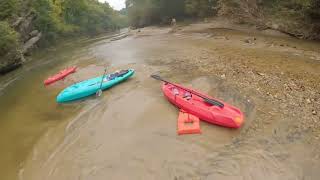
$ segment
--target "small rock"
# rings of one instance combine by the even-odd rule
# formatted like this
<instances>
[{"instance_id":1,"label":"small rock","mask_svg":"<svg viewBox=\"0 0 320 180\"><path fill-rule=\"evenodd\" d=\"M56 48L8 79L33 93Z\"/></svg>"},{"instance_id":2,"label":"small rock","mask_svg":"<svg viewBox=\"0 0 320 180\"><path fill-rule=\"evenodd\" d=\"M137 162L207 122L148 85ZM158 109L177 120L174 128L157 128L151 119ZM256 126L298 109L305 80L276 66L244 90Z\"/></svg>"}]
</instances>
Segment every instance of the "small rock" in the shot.
<instances>
[{"instance_id":1,"label":"small rock","mask_svg":"<svg viewBox=\"0 0 320 180\"><path fill-rule=\"evenodd\" d=\"M258 72L257 74L261 76L265 76L265 74L263 73Z\"/></svg>"},{"instance_id":2,"label":"small rock","mask_svg":"<svg viewBox=\"0 0 320 180\"><path fill-rule=\"evenodd\" d=\"M311 100L308 98L307 97L306 102L309 104L311 104Z\"/></svg>"},{"instance_id":3,"label":"small rock","mask_svg":"<svg viewBox=\"0 0 320 180\"><path fill-rule=\"evenodd\" d=\"M229 38L225 36L214 36L214 39L221 40L229 40Z\"/></svg>"},{"instance_id":4,"label":"small rock","mask_svg":"<svg viewBox=\"0 0 320 180\"><path fill-rule=\"evenodd\" d=\"M225 73L224 75L223 73L221 76L222 79L225 79L226 77Z\"/></svg>"},{"instance_id":5,"label":"small rock","mask_svg":"<svg viewBox=\"0 0 320 180\"><path fill-rule=\"evenodd\" d=\"M39 31L38 30L34 30L28 34L32 37L33 37L37 35L38 35Z\"/></svg>"},{"instance_id":6,"label":"small rock","mask_svg":"<svg viewBox=\"0 0 320 180\"><path fill-rule=\"evenodd\" d=\"M247 37L249 38L245 38L243 41L246 43L254 44L254 42L252 42L257 40L256 37Z\"/></svg>"},{"instance_id":7,"label":"small rock","mask_svg":"<svg viewBox=\"0 0 320 180\"><path fill-rule=\"evenodd\" d=\"M270 92L268 92L265 94L270 95Z\"/></svg>"},{"instance_id":8,"label":"small rock","mask_svg":"<svg viewBox=\"0 0 320 180\"><path fill-rule=\"evenodd\" d=\"M317 115L317 113L314 109L312 112L313 115Z\"/></svg>"},{"instance_id":9,"label":"small rock","mask_svg":"<svg viewBox=\"0 0 320 180\"><path fill-rule=\"evenodd\" d=\"M251 45L252 41L249 39L245 39L244 42L246 43L250 43Z\"/></svg>"},{"instance_id":10,"label":"small rock","mask_svg":"<svg viewBox=\"0 0 320 180\"><path fill-rule=\"evenodd\" d=\"M22 49L22 53L25 54L36 45L37 42L41 39L42 35L41 31L40 33L37 34L37 36L33 37L26 42L23 46Z\"/></svg>"}]
</instances>

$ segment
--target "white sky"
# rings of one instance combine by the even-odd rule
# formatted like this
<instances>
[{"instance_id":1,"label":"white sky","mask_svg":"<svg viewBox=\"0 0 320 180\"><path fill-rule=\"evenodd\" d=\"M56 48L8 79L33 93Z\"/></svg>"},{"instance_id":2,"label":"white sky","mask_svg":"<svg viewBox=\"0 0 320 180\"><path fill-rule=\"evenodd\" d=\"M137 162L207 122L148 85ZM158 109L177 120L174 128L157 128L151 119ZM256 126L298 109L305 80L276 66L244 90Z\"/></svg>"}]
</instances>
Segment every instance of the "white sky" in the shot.
<instances>
[{"instance_id":1,"label":"white sky","mask_svg":"<svg viewBox=\"0 0 320 180\"><path fill-rule=\"evenodd\" d=\"M107 1L113 8L117 10L122 10L120 9L125 8L125 0L100 0L98 1L103 2Z\"/></svg>"}]
</instances>

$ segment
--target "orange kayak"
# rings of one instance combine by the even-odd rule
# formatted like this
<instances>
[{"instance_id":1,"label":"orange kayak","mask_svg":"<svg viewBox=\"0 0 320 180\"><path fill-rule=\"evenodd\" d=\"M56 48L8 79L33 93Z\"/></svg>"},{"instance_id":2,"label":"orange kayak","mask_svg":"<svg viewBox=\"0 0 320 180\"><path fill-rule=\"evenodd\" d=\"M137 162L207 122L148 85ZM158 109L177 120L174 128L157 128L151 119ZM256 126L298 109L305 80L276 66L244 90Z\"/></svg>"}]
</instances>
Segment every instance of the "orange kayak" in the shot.
<instances>
[{"instance_id":1,"label":"orange kayak","mask_svg":"<svg viewBox=\"0 0 320 180\"><path fill-rule=\"evenodd\" d=\"M68 76L68 75L73 73L76 72L77 67L73 66L74 67L67 68L63 70L62 69L59 73L52 76L45 80L44 83L46 85L48 85L60 80Z\"/></svg>"}]
</instances>

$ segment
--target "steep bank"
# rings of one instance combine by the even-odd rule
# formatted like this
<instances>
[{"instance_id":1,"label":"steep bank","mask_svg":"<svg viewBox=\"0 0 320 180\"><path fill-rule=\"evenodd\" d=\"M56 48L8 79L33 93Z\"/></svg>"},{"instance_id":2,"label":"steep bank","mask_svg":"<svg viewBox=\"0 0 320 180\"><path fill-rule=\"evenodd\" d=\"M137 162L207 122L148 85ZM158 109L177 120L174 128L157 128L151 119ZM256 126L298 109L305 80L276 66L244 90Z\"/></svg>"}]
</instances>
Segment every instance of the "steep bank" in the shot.
<instances>
[{"instance_id":1,"label":"steep bank","mask_svg":"<svg viewBox=\"0 0 320 180\"><path fill-rule=\"evenodd\" d=\"M320 39L320 0L308 0L300 1L290 0L286 1L266 0L220 0L218 4L218 15L228 17L240 23L256 24L258 29L270 29L277 30L292 36L303 39Z\"/></svg>"}]
</instances>

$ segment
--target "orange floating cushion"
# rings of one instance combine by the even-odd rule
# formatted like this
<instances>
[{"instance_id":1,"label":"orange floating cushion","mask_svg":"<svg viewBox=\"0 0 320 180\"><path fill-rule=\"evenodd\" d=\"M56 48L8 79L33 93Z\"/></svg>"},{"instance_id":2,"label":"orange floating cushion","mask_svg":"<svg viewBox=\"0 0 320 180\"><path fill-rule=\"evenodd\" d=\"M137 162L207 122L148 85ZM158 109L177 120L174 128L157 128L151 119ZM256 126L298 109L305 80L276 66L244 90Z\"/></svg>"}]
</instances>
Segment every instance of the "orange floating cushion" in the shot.
<instances>
[{"instance_id":1,"label":"orange floating cushion","mask_svg":"<svg viewBox=\"0 0 320 180\"><path fill-rule=\"evenodd\" d=\"M199 118L195 116L181 110L179 113L178 122L178 129L177 131L178 135L189 134L199 134L201 133L200 126L200 122Z\"/></svg>"}]
</instances>

